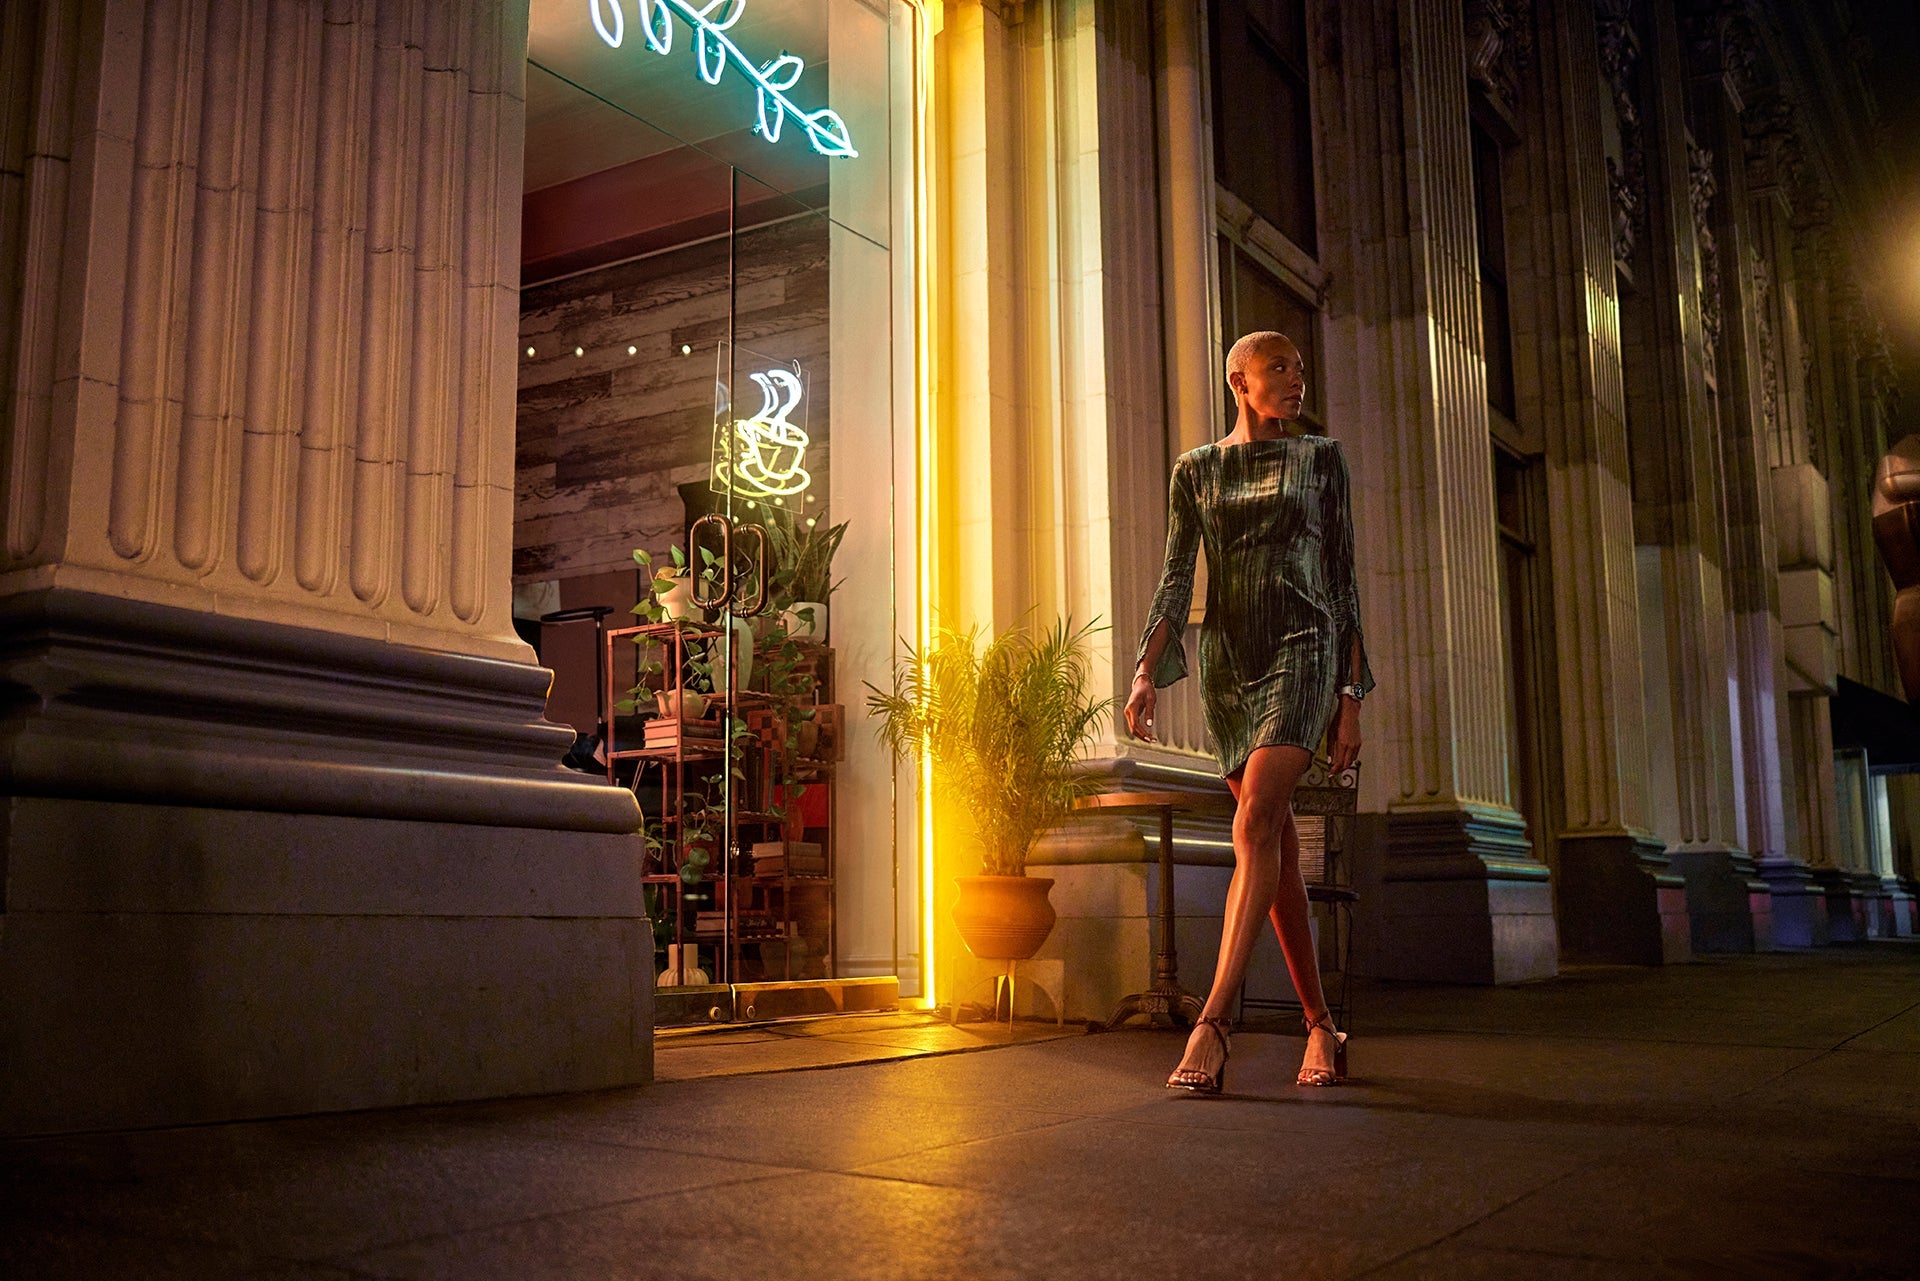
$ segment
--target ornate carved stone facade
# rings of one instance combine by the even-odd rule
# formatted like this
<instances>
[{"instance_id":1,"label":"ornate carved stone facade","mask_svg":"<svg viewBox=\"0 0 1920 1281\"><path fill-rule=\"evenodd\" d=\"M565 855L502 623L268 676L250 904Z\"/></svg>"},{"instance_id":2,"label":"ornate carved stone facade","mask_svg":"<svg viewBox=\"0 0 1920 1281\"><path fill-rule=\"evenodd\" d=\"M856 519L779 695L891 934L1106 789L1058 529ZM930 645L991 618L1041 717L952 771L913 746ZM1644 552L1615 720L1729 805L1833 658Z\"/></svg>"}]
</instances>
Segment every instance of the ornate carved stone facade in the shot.
<instances>
[{"instance_id":1,"label":"ornate carved stone facade","mask_svg":"<svg viewBox=\"0 0 1920 1281\"><path fill-rule=\"evenodd\" d=\"M1617 155L1611 147L1605 159L1613 210L1612 232L1615 262L1630 275L1637 232L1643 220L1646 195L1644 143L1636 90L1640 58L1640 41L1634 25L1635 0L1600 0L1597 9L1600 67L1608 92L1617 141Z\"/></svg>"}]
</instances>

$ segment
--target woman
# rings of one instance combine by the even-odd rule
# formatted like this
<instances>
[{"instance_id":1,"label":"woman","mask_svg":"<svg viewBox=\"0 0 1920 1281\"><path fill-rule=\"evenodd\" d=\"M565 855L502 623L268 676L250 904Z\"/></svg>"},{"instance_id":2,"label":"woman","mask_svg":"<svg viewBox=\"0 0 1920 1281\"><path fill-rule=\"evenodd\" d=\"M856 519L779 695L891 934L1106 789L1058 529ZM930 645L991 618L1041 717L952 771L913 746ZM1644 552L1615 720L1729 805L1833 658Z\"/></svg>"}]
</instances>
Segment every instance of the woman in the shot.
<instances>
[{"instance_id":1,"label":"woman","mask_svg":"<svg viewBox=\"0 0 1920 1281\"><path fill-rule=\"evenodd\" d=\"M1131 733L1151 742L1156 690L1187 674L1180 636L1189 612L1197 542L1206 546L1210 586L1199 654L1205 719L1237 807L1233 830L1235 857L1214 983L1169 1087L1218 1094L1229 1051L1227 1015L1263 918L1270 915L1305 1014L1309 1042L1297 1083L1329 1086L1345 1077L1345 1035L1335 1030L1321 988L1291 804L1293 791L1332 721L1332 767L1343 771L1359 758L1361 701L1373 684L1362 641L1354 568L1348 468L1338 443L1291 429L1305 397L1304 365L1297 349L1283 334L1263 330L1238 339L1228 356L1227 374L1239 414L1231 435L1179 457L1171 478L1166 568L1153 601L1125 714Z\"/></svg>"}]
</instances>

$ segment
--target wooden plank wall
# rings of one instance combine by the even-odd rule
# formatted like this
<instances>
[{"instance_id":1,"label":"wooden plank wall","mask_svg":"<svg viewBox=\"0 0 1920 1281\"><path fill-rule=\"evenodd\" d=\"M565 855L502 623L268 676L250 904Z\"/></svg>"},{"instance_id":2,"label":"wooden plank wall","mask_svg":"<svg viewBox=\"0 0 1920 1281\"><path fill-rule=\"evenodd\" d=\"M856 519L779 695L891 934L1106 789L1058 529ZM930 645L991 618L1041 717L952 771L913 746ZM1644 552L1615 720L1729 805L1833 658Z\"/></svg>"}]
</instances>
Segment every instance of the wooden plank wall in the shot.
<instances>
[{"instance_id":1,"label":"wooden plank wall","mask_svg":"<svg viewBox=\"0 0 1920 1281\"><path fill-rule=\"evenodd\" d=\"M676 486L709 477L714 379L718 346L728 333L728 243L723 237L528 289L523 292L520 330L514 558L515 582L571 578L631 567L635 547L659 553L684 536L685 511ZM742 232L738 237L736 342L776 360L800 360L809 378L806 426L814 441L807 460L818 501L808 513L823 514L827 493L829 239L824 217L808 216ZM740 400L751 410L760 403L742 357Z\"/></svg>"}]
</instances>

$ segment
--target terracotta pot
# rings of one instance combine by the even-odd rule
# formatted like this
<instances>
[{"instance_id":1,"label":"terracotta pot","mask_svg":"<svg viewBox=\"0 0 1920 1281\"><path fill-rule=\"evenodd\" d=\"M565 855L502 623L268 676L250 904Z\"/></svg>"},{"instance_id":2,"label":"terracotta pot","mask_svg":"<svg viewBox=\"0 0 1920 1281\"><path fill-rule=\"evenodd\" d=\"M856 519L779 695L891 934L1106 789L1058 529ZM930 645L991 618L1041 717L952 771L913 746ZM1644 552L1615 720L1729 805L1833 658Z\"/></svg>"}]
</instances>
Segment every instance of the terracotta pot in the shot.
<instances>
[{"instance_id":1,"label":"terracotta pot","mask_svg":"<svg viewBox=\"0 0 1920 1281\"><path fill-rule=\"evenodd\" d=\"M973 876L955 878L960 893L952 914L962 940L977 958L988 960L1018 960L1031 958L1045 942L1058 918L1047 897L1054 879L1022 876Z\"/></svg>"}]
</instances>

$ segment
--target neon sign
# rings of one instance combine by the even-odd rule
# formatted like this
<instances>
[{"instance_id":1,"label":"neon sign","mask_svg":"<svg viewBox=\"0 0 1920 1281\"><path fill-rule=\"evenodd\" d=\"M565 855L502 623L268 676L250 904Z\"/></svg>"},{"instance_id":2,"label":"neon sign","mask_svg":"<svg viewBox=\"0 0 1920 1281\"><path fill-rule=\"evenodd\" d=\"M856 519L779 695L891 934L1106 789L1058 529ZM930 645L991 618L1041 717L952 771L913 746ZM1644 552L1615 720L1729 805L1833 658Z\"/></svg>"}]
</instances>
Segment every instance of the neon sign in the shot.
<instances>
[{"instance_id":1,"label":"neon sign","mask_svg":"<svg viewBox=\"0 0 1920 1281\"><path fill-rule=\"evenodd\" d=\"M778 500L800 494L810 485L811 477L803 464L810 438L802 428L788 419L802 398L802 384L795 372L777 368L749 375L762 388L763 405L753 418L732 420L733 446L738 462L730 460L723 449L717 449L712 469L717 488L723 487L752 500Z\"/></svg>"},{"instance_id":2,"label":"neon sign","mask_svg":"<svg viewBox=\"0 0 1920 1281\"><path fill-rule=\"evenodd\" d=\"M857 157L845 121L828 107L808 113L785 94L797 84L805 68L804 60L787 52L756 66L725 33L744 15L747 0L710 0L699 8L690 0L635 0L638 24L648 47L661 56L672 51L673 17L677 14L693 33L698 73L708 85L719 85L729 62L757 86L758 119L753 130L771 142L778 142L785 119L791 116L806 133L814 151L829 157ZM595 29L608 47L619 48L624 41L626 20L621 0L587 0Z\"/></svg>"}]
</instances>

